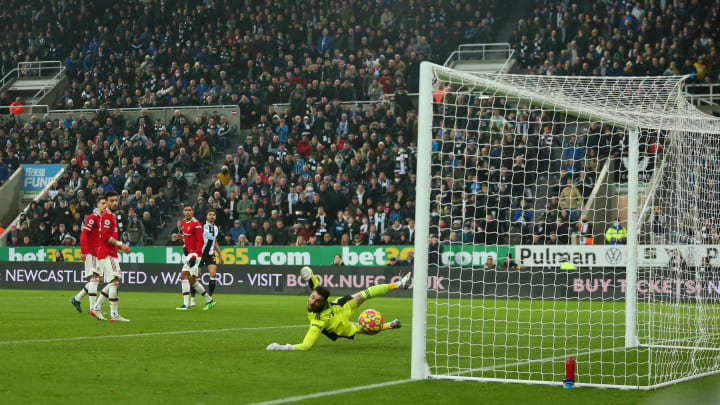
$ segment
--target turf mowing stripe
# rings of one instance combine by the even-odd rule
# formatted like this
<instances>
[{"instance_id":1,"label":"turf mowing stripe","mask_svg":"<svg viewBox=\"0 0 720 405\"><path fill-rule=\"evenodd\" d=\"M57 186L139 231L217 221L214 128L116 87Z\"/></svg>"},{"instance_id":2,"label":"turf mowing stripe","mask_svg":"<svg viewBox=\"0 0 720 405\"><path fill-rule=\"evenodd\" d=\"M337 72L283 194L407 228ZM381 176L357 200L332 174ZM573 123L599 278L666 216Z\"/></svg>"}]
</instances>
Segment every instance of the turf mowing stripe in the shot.
<instances>
[{"instance_id":1,"label":"turf mowing stripe","mask_svg":"<svg viewBox=\"0 0 720 405\"><path fill-rule=\"evenodd\" d=\"M238 331L257 330L264 330L288 328L298 328L303 327L307 328L307 324L302 325L279 326L257 327L235 328L216 329L178 331L158 332L131 334L117 335L87 336L71 337L67 338L45 339L35 339L11 341L0 341L0 345L4 345L28 343L37 343L60 342L68 341L91 340L110 338L137 337L182 334L205 333Z\"/></svg>"},{"instance_id":2,"label":"turf mowing stripe","mask_svg":"<svg viewBox=\"0 0 720 405\"><path fill-rule=\"evenodd\" d=\"M383 387L406 383L413 381L410 379L405 379L401 380L398 380L368 385L347 388L310 394L290 397L275 400L253 403L247 405L272 405L298 401L334 395L363 390Z\"/></svg>"}]
</instances>

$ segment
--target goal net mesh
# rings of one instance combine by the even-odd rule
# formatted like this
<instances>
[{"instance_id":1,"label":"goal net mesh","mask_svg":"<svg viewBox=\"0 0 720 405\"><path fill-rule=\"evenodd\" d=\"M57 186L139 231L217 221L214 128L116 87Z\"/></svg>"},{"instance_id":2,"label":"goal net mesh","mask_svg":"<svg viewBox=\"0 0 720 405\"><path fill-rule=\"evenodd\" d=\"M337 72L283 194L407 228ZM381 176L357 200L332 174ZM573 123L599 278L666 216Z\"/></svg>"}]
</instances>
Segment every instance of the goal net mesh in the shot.
<instances>
[{"instance_id":1,"label":"goal net mesh","mask_svg":"<svg viewBox=\"0 0 720 405\"><path fill-rule=\"evenodd\" d=\"M430 194L428 276L440 280L428 289L425 321L425 360L432 378L474 379L547 384L562 384L567 358L575 359L577 383L589 386L651 388L717 371L720 367L719 277L715 265L720 264L717 194L720 190L719 121L694 109L682 96L682 77L589 78L488 74L473 74L436 66L433 70L433 93L419 96L432 99L431 154L430 169L430 189L417 192ZM626 306L626 284L632 280L638 286L634 304ZM636 232L628 232L632 207L636 210ZM630 140L635 133L638 140L637 157L632 158ZM632 345L626 338L627 327L634 332ZM632 190L637 190L637 204L631 202ZM627 319L626 307L634 313Z\"/></svg>"}]
</instances>

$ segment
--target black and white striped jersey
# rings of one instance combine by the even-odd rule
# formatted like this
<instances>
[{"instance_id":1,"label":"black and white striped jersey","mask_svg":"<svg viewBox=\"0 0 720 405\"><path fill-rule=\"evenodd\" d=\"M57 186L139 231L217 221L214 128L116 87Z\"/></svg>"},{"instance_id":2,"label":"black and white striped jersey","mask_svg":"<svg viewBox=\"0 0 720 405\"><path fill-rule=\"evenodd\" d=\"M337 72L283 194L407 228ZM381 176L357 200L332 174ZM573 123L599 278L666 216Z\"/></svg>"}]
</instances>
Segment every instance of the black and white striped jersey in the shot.
<instances>
[{"instance_id":1,"label":"black and white striped jersey","mask_svg":"<svg viewBox=\"0 0 720 405\"><path fill-rule=\"evenodd\" d=\"M214 255L215 245L219 233L219 229L216 225L206 222L203 226L203 239L204 241L202 254L203 256L210 255Z\"/></svg>"}]
</instances>

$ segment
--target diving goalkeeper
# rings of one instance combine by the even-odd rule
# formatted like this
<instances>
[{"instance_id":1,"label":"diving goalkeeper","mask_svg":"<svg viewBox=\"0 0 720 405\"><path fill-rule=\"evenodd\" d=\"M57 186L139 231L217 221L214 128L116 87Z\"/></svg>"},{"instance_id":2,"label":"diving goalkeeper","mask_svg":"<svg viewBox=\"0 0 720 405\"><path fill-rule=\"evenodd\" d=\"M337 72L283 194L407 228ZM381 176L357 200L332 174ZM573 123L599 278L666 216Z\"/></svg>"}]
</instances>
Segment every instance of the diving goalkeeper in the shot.
<instances>
[{"instance_id":1,"label":"diving goalkeeper","mask_svg":"<svg viewBox=\"0 0 720 405\"><path fill-rule=\"evenodd\" d=\"M272 343L267 346L267 350L277 350L281 351L294 350L310 350L322 333L333 341L340 337L351 339L358 333L363 333L357 323L350 321L350 317L365 300L382 296L388 292L398 288L405 289L409 288L411 277L411 273L406 274L401 280L395 283L375 285L353 295L348 295L329 301L330 293L328 288L319 285L318 280L309 267L305 266L301 270L301 276L313 289L308 301L307 310L310 327L301 344L284 344ZM396 319L391 322L383 325L382 330L401 328L400 319Z\"/></svg>"}]
</instances>

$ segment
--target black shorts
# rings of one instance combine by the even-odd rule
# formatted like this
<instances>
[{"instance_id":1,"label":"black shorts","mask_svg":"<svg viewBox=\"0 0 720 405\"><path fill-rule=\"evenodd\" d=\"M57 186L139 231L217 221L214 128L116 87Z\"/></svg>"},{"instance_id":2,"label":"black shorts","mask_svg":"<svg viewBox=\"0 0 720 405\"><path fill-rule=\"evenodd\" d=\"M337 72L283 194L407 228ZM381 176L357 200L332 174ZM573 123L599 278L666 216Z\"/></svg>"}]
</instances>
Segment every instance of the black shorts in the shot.
<instances>
[{"instance_id":1,"label":"black shorts","mask_svg":"<svg viewBox=\"0 0 720 405\"><path fill-rule=\"evenodd\" d=\"M200 262L200 266L216 265L216 258L214 254L212 255L203 255L202 259Z\"/></svg>"}]
</instances>

